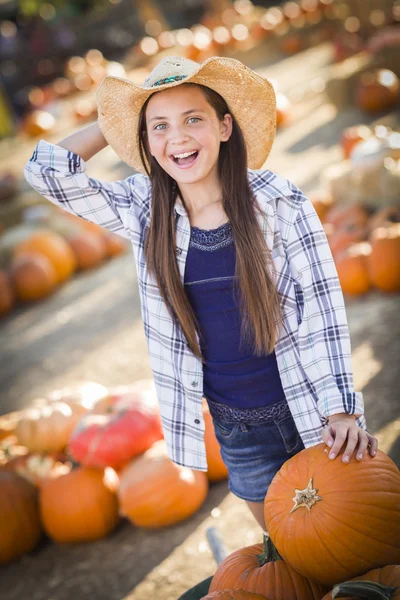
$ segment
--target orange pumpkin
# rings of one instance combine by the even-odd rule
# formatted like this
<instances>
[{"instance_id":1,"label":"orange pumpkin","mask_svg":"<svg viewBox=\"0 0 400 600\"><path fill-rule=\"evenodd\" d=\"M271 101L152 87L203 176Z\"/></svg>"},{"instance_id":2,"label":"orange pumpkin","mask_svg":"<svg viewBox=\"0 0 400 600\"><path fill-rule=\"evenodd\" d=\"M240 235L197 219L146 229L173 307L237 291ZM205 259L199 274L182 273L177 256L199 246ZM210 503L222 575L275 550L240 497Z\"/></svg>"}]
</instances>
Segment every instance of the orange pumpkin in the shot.
<instances>
[{"instance_id":1,"label":"orange pumpkin","mask_svg":"<svg viewBox=\"0 0 400 600\"><path fill-rule=\"evenodd\" d=\"M4 315L11 311L14 306L15 300L15 295L12 286L11 280L9 274L4 271L0 271L0 316Z\"/></svg>"},{"instance_id":2,"label":"orange pumpkin","mask_svg":"<svg viewBox=\"0 0 400 600\"><path fill-rule=\"evenodd\" d=\"M395 292L400 291L400 223L375 229L370 238L371 246L371 252L368 258L368 269L370 278L372 285L384 292Z\"/></svg>"},{"instance_id":3,"label":"orange pumpkin","mask_svg":"<svg viewBox=\"0 0 400 600\"><path fill-rule=\"evenodd\" d=\"M280 554L298 573L328 585L332 585L362 574L366 570L400 562L400 471L386 454L379 450L374 458L367 453L361 461L356 460L354 454L347 465L342 462L341 454L334 460L329 459L325 444L321 443L302 451L285 463L270 484L264 503L264 513L267 529Z\"/></svg>"},{"instance_id":4,"label":"orange pumpkin","mask_svg":"<svg viewBox=\"0 0 400 600\"><path fill-rule=\"evenodd\" d=\"M135 525L140 527L157 528L175 524L186 519L198 510L205 500L208 490L208 481L205 473L180 466L168 458L164 441L157 442L143 454L134 460L121 471L118 495L122 513Z\"/></svg>"},{"instance_id":5,"label":"orange pumpkin","mask_svg":"<svg viewBox=\"0 0 400 600\"><path fill-rule=\"evenodd\" d=\"M251 593L246 591L242 589L228 589L230 590L218 591L212 592L203 597L201 600L269 600L266 596L259 594Z\"/></svg>"},{"instance_id":6,"label":"orange pumpkin","mask_svg":"<svg viewBox=\"0 0 400 600\"><path fill-rule=\"evenodd\" d=\"M266 594L270 600L288 599L293 600L319 600L326 591L324 586L304 577L295 571L292 566L280 557L269 537L264 534L264 544L257 544L239 549L226 557L217 570L211 582L210 592L228 589L240 588L249 592Z\"/></svg>"},{"instance_id":7,"label":"orange pumpkin","mask_svg":"<svg viewBox=\"0 0 400 600\"><path fill-rule=\"evenodd\" d=\"M72 250L68 244L61 236L54 232L44 230L35 233L29 238L16 246L14 253L15 257L33 252L42 254L50 260L56 270L57 278L57 282L60 283L71 277L75 270L76 266L76 261Z\"/></svg>"},{"instance_id":8,"label":"orange pumpkin","mask_svg":"<svg viewBox=\"0 0 400 600\"><path fill-rule=\"evenodd\" d=\"M63 450L68 443L72 432L79 420L87 411L84 407L63 402L48 402L44 401L42 405L26 409L17 424L15 430L15 434L20 444L25 445L31 452L58 452Z\"/></svg>"},{"instance_id":9,"label":"orange pumpkin","mask_svg":"<svg viewBox=\"0 0 400 600\"><path fill-rule=\"evenodd\" d=\"M392 600L400 600L400 565L388 565L382 568L375 569L359 577L354 578L349 581L338 584L333 590L326 595L322 600L333 600L334 596L345 600L356 600L359 598L389 598ZM337 595L333 596L333 591Z\"/></svg>"},{"instance_id":10,"label":"orange pumpkin","mask_svg":"<svg viewBox=\"0 0 400 600\"><path fill-rule=\"evenodd\" d=\"M361 109L369 113L374 114L394 107L399 102L400 88L400 84L399 79L396 74L388 69L375 69L377 70L368 71L362 74L356 89L356 103Z\"/></svg>"},{"instance_id":11,"label":"orange pumpkin","mask_svg":"<svg viewBox=\"0 0 400 600\"><path fill-rule=\"evenodd\" d=\"M46 532L50 538L59 543L73 543L96 540L105 536L115 529L119 521L117 496L115 492L117 476L115 472L111 469L105 471L82 467L71 471L58 477L45 479L41 484L39 497L40 501L40 512L43 525Z\"/></svg>"},{"instance_id":12,"label":"orange pumpkin","mask_svg":"<svg viewBox=\"0 0 400 600\"><path fill-rule=\"evenodd\" d=\"M19 558L24 554L34 549L39 542L42 535L42 528L40 522L36 488L17 474L12 472L0 471L0 564L4 564Z\"/></svg>"},{"instance_id":13,"label":"orange pumpkin","mask_svg":"<svg viewBox=\"0 0 400 600\"><path fill-rule=\"evenodd\" d=\"M11 277L17 298L23 302L34 302L42 299L48 296L54 292L57 286L58 280L56 271L51 261L44 255L35 252L33 253L21 254L13 258L10 268Z\"/></svg>"},{"instance_id":14,"label":"orange pumpkin","mask_svg":"<svg viewBox=\"0 0 400 600\"><path fill-rule=\"evenodd\" d=\"M75 256L77 267L78 269L83 270L96 267L104 261L106 257L106 248L103 236L100 235L91 231L84 230L68 238L68 244L72 249Z\"/></svg>"},{"instance_id":15,"label":"orange pumpkin","mask_svg":"<svg viewBox=\"0 0 400 600\"><path fill-rule=\"evenodd\" d=\"M371 286L368 273L368 257L371 252L371 245L367 242L362 242L353 245L335 258L335 262L339 279L343 292L348 294L359 295L364 294L369 291Z\"/></svg>"},{"instance_id":16,"label":"orange pumpkin","mask_svg":"<svg viewBox=\"0 0 400 600\"><path fill-rule=\"evenodd\" d=\"M228 475L228 471L226 466L221 457L220 446L215 435L211 414L210 413L205 399L203 399L203 415L205 422L205 429L204 438L206 449L207 462L208 466L207 475L209 481L214 482L226 479Z\"/></svg>"}]
</instances>

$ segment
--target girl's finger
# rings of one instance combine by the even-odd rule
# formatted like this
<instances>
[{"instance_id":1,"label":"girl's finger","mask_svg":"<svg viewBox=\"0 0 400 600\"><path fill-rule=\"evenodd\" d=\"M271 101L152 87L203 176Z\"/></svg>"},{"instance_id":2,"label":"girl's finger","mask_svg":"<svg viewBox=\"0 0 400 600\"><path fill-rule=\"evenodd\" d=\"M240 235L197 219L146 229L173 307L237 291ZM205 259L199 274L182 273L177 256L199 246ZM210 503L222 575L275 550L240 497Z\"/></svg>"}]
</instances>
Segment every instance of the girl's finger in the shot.
<instances>
[{"instance_id":1,"label":"girl's finger","mask_svg":"<svg viewBox=\"0 0 400 600\"><path fill-rule=\"evenodd\" d=\"M378 439L369 434L367 434L367 435L369 442L369 452L371 456L375 456L377 452L378 446Z\"/></svg>"},{"instance_id":2,"label":"girl's finger","mask_svg":"<svg viewBox=\"0 0 400 600\"><path fill-rule=\"evenodd\" d=\"M334 432L334 439L335 437L334 443L329 454L329 459L334 459L337 455L341 449L345 441L347 436L348 426L347 424L337 425L335 423L331 425Z\"/></svg>"},{"instance_id":3,"label":"girl's finger","mask_svg":"<svg viewBox=\"0 0 400 600\"><path fill-rule=\"evenodd\" d=\"M342 459L343 463L348 463L350 460L356 447L359 442L359 436L357 428L352 427L348 429L347 440L347 445L344 452Z\"/></svg>"},{"instance_id":4,"label":"girl's finger","mask_svg":"<svg viewBox=\"0 0 400 600\"><path fill-rule=\"evenodd\" d=\"M360 438L359 446L357 450L357 454L356 456L357 460L362 460L365 452L367 449L369 443L369 439L368 436L364 430L360 430L359 433L359 440Z\"/></svg>"},{"instance_id":5,"label":"girl's finger","mask_svg":"<svg viewBox=\"0 0 400 600\"><path fill-rule=\"evenodd\" d=\"M322 440L326 445L330 447L333 445L334 441L334 437L331 432L329 425L325 427L324 427L322 431Z\"/></svg>"}]
</instances>

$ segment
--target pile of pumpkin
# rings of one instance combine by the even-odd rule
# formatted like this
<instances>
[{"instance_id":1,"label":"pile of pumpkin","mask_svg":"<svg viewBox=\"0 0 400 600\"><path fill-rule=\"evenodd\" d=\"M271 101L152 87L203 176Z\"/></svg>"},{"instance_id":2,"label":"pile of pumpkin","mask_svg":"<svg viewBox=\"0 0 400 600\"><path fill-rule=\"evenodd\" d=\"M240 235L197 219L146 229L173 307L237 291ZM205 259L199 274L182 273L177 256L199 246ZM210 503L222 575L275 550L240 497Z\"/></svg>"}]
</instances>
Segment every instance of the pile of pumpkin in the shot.
<instances>
[{"instance_id":1,"label":"pile of pumpkin","mask_svg":"<svg viewBox=\"0 0 400 600\"><path fill-rule=\"evenodd\" d=\"M199 584L209 586L209 595L191 590L182 597L186 599L221 600L330 600L337 598L360 600L398 600L400 596L400 471L390 458L379 449L375 457L366 454L361 462L353 457L347 465L338 457L333 461L328 458L328 451L323 443L302 451L284 464L271 483L264 501L264 515L269 537L265 535L264 544L257 544L237 550L225 558L212 578Z\"/></svg>"},{"instance_id":2,"label":"pile of pumpkin","mask_svg":"<svg viewBox=\"0 0 400 600\"><path fill-rule=\"evenodd\" d=\"M331 196L311 195L310 198L323 225L337 270L342 289L345 294L356 296L364 294L370 290L375 289L387 293L400 292L400 205L391 205L371 212L370 208L362 203L340 204L334 202Z\"/></svg>"},{"instance_id":3,"label":"pile of pumpkin","mask_svg":"<svg viewBox=\"0 0 400 600\"><path fill-rule=\"evenodd\" d=\"M114 530L123 516L137 527L158 528L175 524L191 516L203 503L207 496L209 483L225 479L227 475L206 403L203 405L208 472L196 471L177 465L168 458L164 441L154 382L143 380L128 386L109 390L102 385L90 382L56 391L47 398L35 400L30 408L0 418L0 437L3 447L0 459L0 565L15 559L37 547L44 531L51 540L60 543L88 542L105 536Z\"/></svg>"},{"instance_id":4,"label":"pile of pumpkin","mask_svg":"<svg viewBox=\"0 0 400 600\"><path fill-rule=\"evenodd\" d=\"M32 207L26 210L25 222L9 229L0 236L0 317L13 309L17 301L24 303L35 302L43 299L50 295L62 284L71 278L75 272L94 268L99 266L106 260L120 255L127 251L127 243L123 238L97 225L49 204Z\"/></svg>"}]
</instances>

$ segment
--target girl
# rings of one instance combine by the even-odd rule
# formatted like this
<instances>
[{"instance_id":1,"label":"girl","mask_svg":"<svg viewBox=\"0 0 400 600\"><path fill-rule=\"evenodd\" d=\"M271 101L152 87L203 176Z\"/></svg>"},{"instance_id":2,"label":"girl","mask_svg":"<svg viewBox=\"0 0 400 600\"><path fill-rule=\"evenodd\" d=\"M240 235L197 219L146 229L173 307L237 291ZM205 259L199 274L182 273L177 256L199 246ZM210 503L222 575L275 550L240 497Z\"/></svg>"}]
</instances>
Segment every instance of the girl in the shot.
<instances>
[{"instance_id":1,"label":"girl","mask_svg":"<svg viewBox=\"0 0 400 600\"><path fill-rule=\"evenodd\" d=\"M334 459L342 449L342 460L347 463L354 452L360 461L367 450L375 456L378 441L366 431L362 395L353 391L349 336L342 294L324 231L311 203L292 183L263 168L273 141L276 117L275 96L270 83L234 59L212 57L200 65L188 59L169 57L158 63L141 88L122 78L106 76L97 92L99 121L53 145L41 139L25 169L26 180L47 199L71 212L131 239L137 269L143 321L169 456L176 463L195 469L207 470L201 398L207 399L224 460L228 468L230 490L245 501L264 529L263 500L272 478L289 457L322 440L331 447L330 458ZM98 181L85 175L86 161L108 144L139 173L114 183Z\"/></svg>"}]
</instances>

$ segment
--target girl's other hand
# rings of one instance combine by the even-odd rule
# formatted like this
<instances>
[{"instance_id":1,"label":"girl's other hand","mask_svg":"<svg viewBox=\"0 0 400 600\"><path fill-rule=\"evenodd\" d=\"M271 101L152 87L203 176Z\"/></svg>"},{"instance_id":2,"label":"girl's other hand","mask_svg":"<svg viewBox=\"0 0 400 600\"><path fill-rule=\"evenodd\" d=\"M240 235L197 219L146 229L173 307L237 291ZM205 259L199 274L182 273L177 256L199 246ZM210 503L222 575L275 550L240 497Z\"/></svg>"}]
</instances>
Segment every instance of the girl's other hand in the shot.
<instances>
[{"instance_id":1,"label":"girl's other hand","mask_svg":"<svg viewBox=\"0 0 400 600\"><path fill-rule=\"evenodd\" d=\"M350 415L344 413L330 416L329 422L322 432L322 439L331 449L329 455L330 460L336 458L343 446L347 443L342 459L343 463L348 463L352 455L356 450L356 459L361 461L368 448L371 457L375 457L378 445L378 440L356 424L354 415Z\"/></svg>"}]
</instances>

